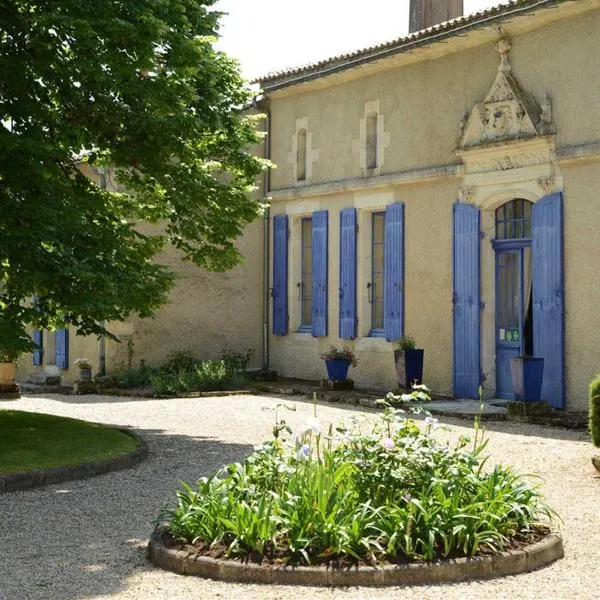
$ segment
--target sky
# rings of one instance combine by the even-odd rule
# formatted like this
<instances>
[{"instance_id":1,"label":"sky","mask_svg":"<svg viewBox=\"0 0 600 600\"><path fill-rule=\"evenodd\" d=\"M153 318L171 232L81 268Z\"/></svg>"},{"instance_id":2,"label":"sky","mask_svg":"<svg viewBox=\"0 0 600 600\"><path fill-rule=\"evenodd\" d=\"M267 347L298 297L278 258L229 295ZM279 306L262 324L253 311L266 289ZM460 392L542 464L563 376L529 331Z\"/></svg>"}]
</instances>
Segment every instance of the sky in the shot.
<instances>
[{"instance_id":1,"label":"sky","mask_svg":"<svg viewBox=\"0 0 600 600\"><path fill-rule=\"evenodd\" d=\"M214 8L226 13L221 22L221 38L218 43L218 47L240 61L243 75L250 79L275 71L306 64L401 37L408 33L409 0L272 0L218 0ZM509 0L464 0L464 13L468 14L507 2Z\"/></svg>"}]
</instances>

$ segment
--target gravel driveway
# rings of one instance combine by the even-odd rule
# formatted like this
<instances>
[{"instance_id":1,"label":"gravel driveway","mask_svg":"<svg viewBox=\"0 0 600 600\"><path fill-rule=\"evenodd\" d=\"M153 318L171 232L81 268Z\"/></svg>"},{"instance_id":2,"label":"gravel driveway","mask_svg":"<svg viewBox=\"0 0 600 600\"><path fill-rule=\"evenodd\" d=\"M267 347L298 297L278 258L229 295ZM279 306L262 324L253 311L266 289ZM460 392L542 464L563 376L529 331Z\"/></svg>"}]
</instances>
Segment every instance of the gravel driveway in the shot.
<instances>
[{"instance_id":1,"label":"gravel driveway","mask_svg":"<svg viewBox=\"0 0 600 600\"><path fill-rule=\"evenodd\" d=\"M563 517L565 559L534 573L488 581L441 586L374 589L370 588L324 589L230 584L182 576L155 569L145 560L145 547L159 508L171 498L179 480L193 481L223 464L244 458L255 444L270 436L275 407L280 400L256 396L161 400L118 398L102 396L50 396L24 398L15 402L0 402L0 407L42 412L131 427L148 441L149 458L135 468L90 479L61 484L35 490L0 495L0 600L71 600L87 598L151 599L265 599L320 598L353 600L373 598L432 599L585 599L600 598L598 567L600 556L600 479L589 461L593 450L584 432L502 423L488 425L489 450L495 461L515 464L520 471L542 475L547 500ZM318 407L318 418L325 421L367 411L329 405ZM312 415L312 404L296 399L297 412L280 413L293 425ZM468 423L446 419L451 428L441 434L453 437L470 431Z\"/></svg>"}]
</instances>

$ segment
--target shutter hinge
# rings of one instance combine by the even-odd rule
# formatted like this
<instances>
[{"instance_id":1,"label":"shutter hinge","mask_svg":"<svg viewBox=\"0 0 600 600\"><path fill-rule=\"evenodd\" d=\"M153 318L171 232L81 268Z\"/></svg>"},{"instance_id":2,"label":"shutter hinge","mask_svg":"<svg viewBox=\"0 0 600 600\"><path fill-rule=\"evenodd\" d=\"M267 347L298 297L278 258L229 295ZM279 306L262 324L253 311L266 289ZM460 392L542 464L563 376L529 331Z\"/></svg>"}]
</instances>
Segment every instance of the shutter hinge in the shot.
<instances>
[{"instance_id":1,"label":"shutter hinge","mask_svg":"<svg viewBox=\"0 0 600 600\"><path fill-rule=\"evenodd\" d=\"M480 304L480 308L481 310L485 309L485 301L481 301Z\"/></svg>"},{"instance_id":2,"label":"shutter hinge","mask_svg":"<svg viewBox=\"0 0 600 600\"><path fill-rule=\"evenodd\" d=\"M357 223L355 227L356 233L360 232L359 231L359 224Z\"/></svg>"},{"instance_id":3,"label":"shutter hinge","mask_svg":"<svg viewBox=\"0 0 600 600\"><path fill-rule=\"evenodd\" d=\"M289 239L291 236L291 231L289 228L287 231L287 238Z\"/></svg>"},{"instance_id":4,"label":"shutter hinge","mask_svg":"<svg viewBox=\"0 0 600 600\"><path fill-rule=\"evenodd\" d=\"M486 237L486 235L484 231L480 231L479 233L480 239L485 239Z\"/></svg>"}]
</instances>

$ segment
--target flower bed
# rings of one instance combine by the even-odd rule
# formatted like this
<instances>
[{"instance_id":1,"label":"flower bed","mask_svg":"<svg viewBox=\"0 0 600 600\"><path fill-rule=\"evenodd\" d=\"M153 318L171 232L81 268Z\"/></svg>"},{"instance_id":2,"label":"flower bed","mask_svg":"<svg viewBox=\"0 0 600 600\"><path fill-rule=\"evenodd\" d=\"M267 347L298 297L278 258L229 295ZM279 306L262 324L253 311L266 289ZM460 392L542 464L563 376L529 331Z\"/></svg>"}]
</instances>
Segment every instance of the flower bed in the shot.
<instances>
[{"instance_id":1,"label":"flower bed","mask_svg":"<svg viewBox=\"0 0 600 600\"><path fill-rule=\"evenodd\" d=\"M486 444L477 426L472 440L462 438L455 447L439 441L433 436L434 420L418 423L408 417L404 408L386 407L380 421L365 434L361 423L353 422L323 431L317 419L310 419L296 437L284 421L276 419L273 436L242 463L231 464L210 477L200 479L194 487L184 484L177 494L177 505L164 510L158 520L167 523L166 544L185 546L186 550L214 558L236 558L264 565L327 565L332 567L389 564L493 554L535 541L548 534L547 522L554 514L544 503L536 486L506 466L487 466L484 451ZM412 397L404 395L400 400L405 403Z\"/></svg>"}]
</instances>

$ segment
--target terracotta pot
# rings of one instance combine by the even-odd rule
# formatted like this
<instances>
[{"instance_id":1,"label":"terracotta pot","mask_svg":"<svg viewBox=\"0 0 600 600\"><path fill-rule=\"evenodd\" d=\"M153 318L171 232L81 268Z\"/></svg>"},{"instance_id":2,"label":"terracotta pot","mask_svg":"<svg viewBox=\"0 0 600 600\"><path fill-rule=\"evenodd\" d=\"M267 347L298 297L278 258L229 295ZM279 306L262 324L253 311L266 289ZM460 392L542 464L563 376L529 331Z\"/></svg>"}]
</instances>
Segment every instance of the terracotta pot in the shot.
<instances>
[{"instance_id":1,"label":"terracotta pot","mask_svg":"<svg viewBox=\"0 0 600 600\"><path fill-rule=\"evenodd\" d=\"M15 379L16 366L14 362L0 362L0 383L13 383Z\"/></svg>"}]
</instances>

